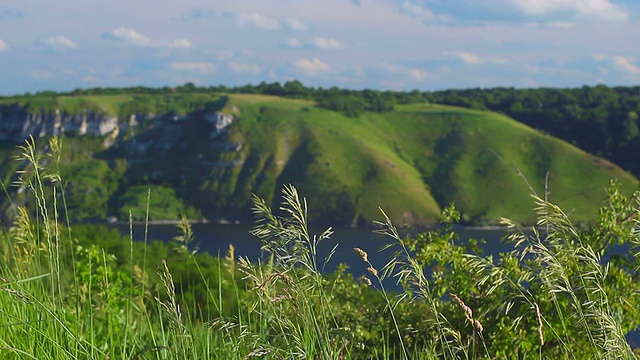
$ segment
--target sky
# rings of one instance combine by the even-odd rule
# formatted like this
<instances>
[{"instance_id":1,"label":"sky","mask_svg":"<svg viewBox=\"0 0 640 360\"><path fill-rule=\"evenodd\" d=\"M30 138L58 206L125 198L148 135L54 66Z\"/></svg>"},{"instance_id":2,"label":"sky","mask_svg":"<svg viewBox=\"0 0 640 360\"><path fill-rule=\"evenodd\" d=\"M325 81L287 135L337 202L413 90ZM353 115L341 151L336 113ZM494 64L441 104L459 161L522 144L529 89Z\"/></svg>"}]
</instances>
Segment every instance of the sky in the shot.
<instances>
[{"instance_id":1,"label":"sky","mask_svg":"<svg viewBox=\"0 0 640 360\"><path fill-rule=\"evenodd\" d=\"M298 80L308 86L390 90L432 90L503 86L521 88L542 87L577 87L602 83L611 86L640 84L640 0L255 0L0 0L0 96L48 90L66 91L78 88L143 86L175 86L190 82L200 86L222 85L231 86Z\"/></svg>"}]
</instances>

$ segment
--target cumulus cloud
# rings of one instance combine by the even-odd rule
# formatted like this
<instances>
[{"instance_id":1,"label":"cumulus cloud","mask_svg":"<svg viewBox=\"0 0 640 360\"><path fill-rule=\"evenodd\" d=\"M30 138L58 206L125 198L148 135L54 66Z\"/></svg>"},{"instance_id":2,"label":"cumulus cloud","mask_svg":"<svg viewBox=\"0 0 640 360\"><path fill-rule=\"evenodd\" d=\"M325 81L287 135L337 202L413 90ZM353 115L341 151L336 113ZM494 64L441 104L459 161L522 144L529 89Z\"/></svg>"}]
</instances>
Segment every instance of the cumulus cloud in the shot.
<instances>
[{"instance_id":1,"label":"cumulus cloud","mask_svg":"<svg viewBox=\"0 0 640 360\"><path fill-rule=\"evenodd\" d=\"M414 68L410 68L409 70L408 68L408 73L411 78L415 80L425 80L430 77L430 74L426 71L422 69Z\"/></svg>"},{"instance_id":2,"label":"cumulus cloud","mask_svg":"<svg viewBox=\"0 0 640 360\"><path fill-rule=\"evenodd\" d=\"M311 40L304 42L296 38L291 38L282 46L289 48L295 49L306 48L306 49L313 48L329 50L335 50L342 49L346 46L335 38L316 37Z\"/></svg>"},{"instance_id":3,"label":"cumulus cloud","mask_svg":"<svg viewBox=\"0 0 640 360\"><path fill-rule=\"evenodd\" d=\"M278 20L271 18L255 13L240 13L236 15L236 23L241 26L251 26L263 29L271 30L275 30L280 28L280 24Z\"/></svg>"},{"instance_id":4,"label":"cumulus cloud","mask_svg":"<svg viewBox=\"0 0 640 360\"><path fill-rule=\"evenodd\" d=\"M120 27L109 32L101 34L103 39L112 40L137 46L144 47L157 47L180 48L191 48L192 44L188 39L182 38L171 40L162 39L160 40L153 40L133 29ZM60 44L62 39L57 39Z\"/></svg>"},{"instance_id":5,"label":"cumulus cloud","mask_svg":"<svg viewBox=\"0 0 640 360\"><path fill-rule=\"evenodd\" d=\"M68 38L64 36L53 36L48 38L47 38L42 41L43 43L52 48L59 49L74 49L78 48L77 44L76 44L71 40Z\"/></svg>"},{"instance_id":6,"label":"cumulus cloud","mask_svg":"<svg viewBox=\"0 0 640 360\"><path fill-rule=\"evenodd\" d=\"M295 31L306 31L308 27L297 18L296 17L292 17L285 20L288 28Z\"/></svg>"},{"instance_id":7,"label":"cumulus cloud","mask_svg":"<svg viewBox=\"0 0 640 360\"><path fill-rule=\"evenodd\" d=\"M467 64L473 64L473 65L477 64L481 64L483 61L477 56L473 54L466 52L458 52L452 54Z\"/></svg>"},{"instance_id":8,"label":"cumulus cloud","mask_svg":"<svg viewBox=\"0 0 640 360\"><path fill-rule=\"evenodd\" d=\"M429 9L413 3L409 1L404 1L399 8L400 12L411 16L417 19L422 20L432 20L435 16L433 12Z\"/></svg>"},{"instance_id":9,"label":"cumulus cloud","mask_svg":"<svg viewBox=\"0 0 640 360\"><path fill-rule=\"evenodd\" d=\"M311 59L300 59L294 62L295 67L307 74L311 76L315 76L323 72L327 72L331 70L330 66L326 63L322 61L317 58Z\"/></svg>"},{"instance_id":10,"label":"cumulus cloud","mask_svg":"<svg viewBox=\"0 0 640 360\"><path fill-rule=\"evenodd\" d=\"M477 65L486 63L499 64L505 64L509 62L509 61L503 58L483 58L479 56L469 52L460 51L458 52L450 52L446 53L460 60L466 64L471 65Z\"/></svg>"},{"instance_id":11,"label":"cumulus cloud","mask_svg":"<svg viewBox=\"0 0 640 360\"><path fill-rule=\"evenodd\" d=\"M170 65L172 69L182 71L193 71L203 73L210 73L214 72L215 68L214 64L210 62L178 62L172 63Z\"/></svg>"},{"instance_id":12,"label":"cumulus cloud","mask_svg":"<svg viewBox=\"0 0 640 360\"><path fill-rule=\"evenodd\" d=\"M324 49L328 49L335 50L344 48L343 44L337 40L333 38L330 38L316 37L313 42L314 45L319 48Z\"/></svg>"},{"instance_id":13,"label":"cumulus cloud","mask_svg":"<svg viewBox=\"0 0 640 360\"><path fill-rule=\"evenodd\" d=\"M4 40L0 39L0 51L4 51L9 49L9 46Z\"/></svg>"},{"instance_id":14,"label":"cumulus cloud","mask_svg":"<svg viewBox=\"0 0 640 360\"><path fill-rule=\"evenodd\" d=\"M188 40L186 39L177 39L172 41L168 44L169 49L170 48L190 48L192 47L192 43Z\"/></svg>"},{"instance_id":15,"label":"cumulus cloud","mask_svg":"<svg viewBox=\"0 0 640 360\"><path fill-rule=\"evenodd\" d=\"M402 75L411 79L415 81L423 81L433 76L430 73L423 69L414 67L407 67L399 65L388 63L384 63L382 66L384 70L391 74L398 75Z\"/></svg>"},{"instance_id":16,"label":"cumulus cloud","mask_svg":"<svg viewBox=\"0 0 640 360\"><path fill-rule=\"evenodd\" d=\"M613 56L612 60L615 66L619 69L625 72L635 75L639 75L640 73L640 68L632 63L634 59L626 57L618 56Z\"/></svg>"},{"instance_id":17,"label":"cumulus cloud","mask_svg":"<svg viewBox=\"0 0 640 360\"><path fill-rule=\"evenodd\" d=\"M609 0L509 0L512 4L524 14L530 16L555 16L562 15L580 20L622 22L628 20L628 14L618 6L614 4Z\"/></svg>"},{"instance_id":18,"label":"cumulus cloud","mask_svg":"<svg viewBox=\"0 0 640 360\"><path fill-rule=\"evenodd\" d=\"M254 64L250 64L238 62L231 62L227 65L233 72L242 73L258 74L262 72L262 68Z\"/></svg>"},{"instance_id":19,"label":"cumulus cloud","mask_svg":"<svg viewBox=\"0 0 640 360\"><path fill-rule=\"evenodd\" d=\"M121 41L134 45L139 46L151 46L151 40L147 37L139 33L133 29L120 27L108 33L103 34L103 38Z\"/></svg>"},{"instance_id":20,"label":"cumulus cloud","mask_svg":"<svg viewBox=\"0 0 640 360\"><path fill-rule=\"evenodd\" d=\"M304 44L299 40L295 38L291 38L287 40L286 45L287 47L292 48L300 48L304 46Z\"/></svg>"}]
</instances>

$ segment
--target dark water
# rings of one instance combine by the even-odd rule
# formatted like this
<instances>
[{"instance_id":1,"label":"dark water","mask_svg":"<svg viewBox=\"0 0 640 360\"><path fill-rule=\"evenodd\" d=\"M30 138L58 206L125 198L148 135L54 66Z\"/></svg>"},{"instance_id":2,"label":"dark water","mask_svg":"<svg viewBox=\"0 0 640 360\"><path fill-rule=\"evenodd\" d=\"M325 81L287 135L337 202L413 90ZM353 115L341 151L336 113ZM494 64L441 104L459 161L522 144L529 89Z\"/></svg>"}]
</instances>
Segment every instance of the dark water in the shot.
<instances>
[{"instance_id":1,"label":"dark water","mask_svg":"<svg viewBox=\"0 0 640 360\"><path fill-rule=\"evenodd\" d=\"M353 247L359 247L367 252L370 260L374 267L381 268L389 259L394 250L378 251L383 247L395 240L375 233L368 229L350 228L337 228L330 239L320 243L318 250L318 262L322 266L323 260L334 246L338 244L337 250L331 259L326 265L325 271L330 272L334 270L339 263L346 263L349 267L349 272L356 277L366 273L366 267L357 254L353 251ZM260 250L260 241L249 233L251 227L244 225L194 224L192 228L195 235L195 242L201 251L215 255L225 256L231 244L235 247L236 256L245 256L252 260L256 260L264 257ZM501 252L509 251L513 248L503 240L508 233L503 229L465 228L455 228L462 242L471 239L483 239L487 242L482 247L484 254L497 256ZM169 241L179 233L174 225L153 225L148 227L147 239L152 240ZM626 337L633 348L640 348L640 330L628 333ZM145 241L145 226L136 224L133 228L133 237L135 241ZM129 225L117 226L122 234L129 234ZM311 234L319 235L325 230L322 228L310 229ZM390 289L395 287L392 278L384 285Z\"/></svg>"},{"instance_id":2,"label":"dark water","mask_svg":"<svg viewBox=\"0 0 640 360\"><path fill-rule=\"evenodd\" d=\"M353 228L336 228L331 238L320 243L318 247L319 263L323 263L325 258L333 247L338 244L337 250L331 259L326 265L325 271L332 271L339 263L345 263L352 268L361 267L366 270L357 254L353 251L353 247L359 247L366 251L372 264L377 267L382 267L389 259L394 250L378 251L385 246L395 240L375 233L371 229ZM231 244L235 247L236 256L245 256L252 260L264 257L260 250L260 240L249 233L252 227L244 225L196 224L191 226L195 235L195 242L199 247L200 251L222 256L226 254ZM455 230L463 241L470 239L484 239L488 242L483 247L485 254L497 255L500 251L507 251L511 248L501 240L507 233L501 229L459 228ZM174 225L150 225L148 229L148 240L155 240L168 241L179 233ZM143 241L145 237L145 226L136 224L133 228L133 238L137 241ZM117 226L123 234L129 234L129 225ZM320 235L325 228L311 228L310 233Z\"/></svg>"}]
</instances>

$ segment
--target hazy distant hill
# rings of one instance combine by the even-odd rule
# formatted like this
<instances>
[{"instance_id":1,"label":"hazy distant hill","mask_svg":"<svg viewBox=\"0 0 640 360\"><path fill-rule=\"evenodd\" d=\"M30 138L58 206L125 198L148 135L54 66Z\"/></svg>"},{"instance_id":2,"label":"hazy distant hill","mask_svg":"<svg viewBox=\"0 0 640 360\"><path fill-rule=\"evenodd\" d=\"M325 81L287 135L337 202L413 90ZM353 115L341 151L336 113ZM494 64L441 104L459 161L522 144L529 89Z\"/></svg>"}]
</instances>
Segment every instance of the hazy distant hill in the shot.
<instances>
[{"instance_id":1,"label":"hazy distant hill","mask_svg":"<svg viewBox=\"0 0 640 360\"><path fill-rule=\"evenodd\" d=\"M471 223L493 222L501 216L528 221L533 220L530 192L523 178L527 179L536 192L542 195L545 175L549 171L550 199L571 210L571 217L577 220L592 219L604 196L604 188L610 178L619 178L625 190L635 189L637 180L610 162L586 153L556 138L542 134L505 116L491 112L422 103L396 106L394 110L381 112L363 111L351 117L315 106L315 102L261 95L119 95L60 96L42 100L38 103L15 99L0 106L0 138L4 139L0 175L5 185L11 181L13 172L23 166L7 157L14 151L15 142L29 133L36 135L65 135L61 173L68 181L67 200L77 219L102 219L114 215L126 220L130 210L137 219L143 216L147 198L147 189L151 187L151 215L153 219L174 218L184 210L193 217L203 216L212 219L249 220L252 192L269 201L278 201L281 184L293 183L308 200L311 220L336 225L366 224L380 218L378 208L383 208L397 223L424 224L436 222L441 208L453 201L462 212L464 221ZM15 204L28 200L27 191L21 190L13 196ZM3 209L10 209L9 201L3 197Z\"/></svg>"}]
</instances>

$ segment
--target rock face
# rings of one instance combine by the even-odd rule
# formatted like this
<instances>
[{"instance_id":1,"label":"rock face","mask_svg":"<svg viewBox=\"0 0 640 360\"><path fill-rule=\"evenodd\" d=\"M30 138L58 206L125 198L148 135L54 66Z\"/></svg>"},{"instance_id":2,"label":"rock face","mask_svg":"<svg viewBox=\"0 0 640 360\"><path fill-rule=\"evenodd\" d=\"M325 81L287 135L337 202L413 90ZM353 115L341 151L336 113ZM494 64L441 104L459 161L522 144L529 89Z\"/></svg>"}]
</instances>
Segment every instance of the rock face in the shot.
<instances>
[{"instance_id":1,"label":"rock face","mask_svg":"<svg viewBox=\"0 0 640 360\"><path fill-rule=\"evenodd\" d=\"M211 125L210 139L217 138L234 120L234 116L217 112L201 114L173 115L164 114L160 115L151 114L143 115L132 115L127 119L123 119L97 111L82 110L77 114L71 114L63 113L58 110L48 113L30 113L18 105L9 106L0 106L0 140L21 141L29 137L57 136L65 134L90 135L105 137L104 142L105 147L109 147L116 143L124 134L134 135L140 131L144 131L142 122L153 128L167 130L175 128L180 123L203 118ZM175 135L173 130L168 133Z\"/></svg>"},{"instance_id":2,"label":"rock face","mask_svg":"<svg viewBox=\"0 0 640 360\"><path fill-rule=\"evenodd\" d=\"M211 137L214 138L221 134L225 128L232 124L234 119L233 115L218 112L214 113L208 113L203 116L206 120L214 125L214 129L211 134Z\"/></svg>"},{"instance_id":3,"label":"rock face","mask_svg":"<svg viewBox=\"0 0 640 360\"><path fill-rule=\"evenodd\" d=\"M118 129L119 125L118 117L96 112L84 111L79 114L72 115L61 113L59 110L54 113L44 113L30 114L18 106L0 107L0 140L13 140L18 141L26 138L30 135L37 137L49 135L61 135L65 133L74 133L80 135L84 135L88 134L100 136L105 136L112 133Z\"/></svg>"}]
</instances>

